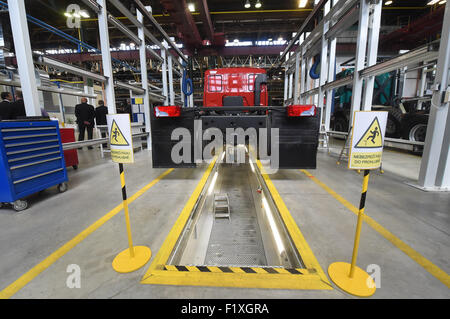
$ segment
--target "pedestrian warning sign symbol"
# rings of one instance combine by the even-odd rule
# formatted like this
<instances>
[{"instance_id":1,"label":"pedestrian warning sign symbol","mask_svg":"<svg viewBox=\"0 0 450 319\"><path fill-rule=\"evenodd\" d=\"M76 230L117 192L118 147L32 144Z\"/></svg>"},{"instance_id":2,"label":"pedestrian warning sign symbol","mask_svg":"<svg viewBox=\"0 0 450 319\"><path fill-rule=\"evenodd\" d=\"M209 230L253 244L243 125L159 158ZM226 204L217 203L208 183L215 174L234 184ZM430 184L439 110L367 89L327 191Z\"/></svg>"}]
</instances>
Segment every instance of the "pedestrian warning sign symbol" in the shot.
<instances>
[{"instance_id":1,"label":"pedestrian warning sign symbol","mask_svg":"<svg viewBox=\"0 0 450 319\"><path fill-rule=\"evenodd\" d=\"M107 122L109 135L110 145L111 159L115 162L124 164L127 163L133 163L134 161L133 147L132 142L131 123L129 114L107 114Z\"/></svg>"},{"instance_id":2,"label":"pedestrian warning sign symbol","mask_svg":"<svg viewBox=\"0 0 450 319\"><path fill-rule=\"evenodd\" d=\"M113 120L111 128L110 139L110 143L111 145L124 146L129 146L129 144L123 133L121 131L115 120Z\"/></svg>"},{"instance_id":3,"label":"pedestrian warning sign symbol","mask_svg":"<svg viewBox=\"0 0 450 319\"><path fill-rule=\"evenodd\" d=\"M354 113L351 137L351 146L349 152L349 156L348 169L375 169L380 167L383 149L385 129L386 129L387 119L388 112L384 111L356 111Z\"/></svg>"},{"instance_id":4,"label":"pedestrian warning sign symbol","mask_svg":"<svg viewBox=\"0 0 450 319\"><path fill-rule=\"evenodd\" d=\"M380 127L380 124L378 120L378 117L375 117L371 124L363 135L357 143L356 142L355 148L378 148L383 146L383 142L382 131Z\"/></svg>"}]
</instances>

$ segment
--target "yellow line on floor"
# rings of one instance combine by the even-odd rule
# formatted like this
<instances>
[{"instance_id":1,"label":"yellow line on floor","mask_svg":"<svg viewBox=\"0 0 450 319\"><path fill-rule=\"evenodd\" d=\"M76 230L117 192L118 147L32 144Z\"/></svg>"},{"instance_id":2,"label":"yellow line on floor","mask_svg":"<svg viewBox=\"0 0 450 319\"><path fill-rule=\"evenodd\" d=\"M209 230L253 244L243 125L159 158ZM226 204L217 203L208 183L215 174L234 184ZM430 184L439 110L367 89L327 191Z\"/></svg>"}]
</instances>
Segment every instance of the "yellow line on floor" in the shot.
<instances>
[{"instance_id":1,"label":"yellow line on floor","mask_svg":"<svg viewBox=\"0 0 450 319\"><path fill-rule=\"evenodd\" d=\"M6 299L11 297L36 277L73 248L109 220L120 212L123 207L122 202L101 218L95 222L72 239L54 252L41 262L35 266L3 290L0 293L0 299ZM168 169L162 174L150 183L145 186L128 199L128 203L131 203L143 194L166 176L174 170L172 169Z\"/></svg>"},{"instance_id":2,"label":"yellow line on floor","mask_svg":"<svg viewBox=\"0 0 450 319\"><path fill-rule=\"evenodd\" d=\"M157 267L161 267L162 265L166 265L172 251L189 217L191 212L201 193L215 164L217 158L216 156L205 171L200 181L197 185L194 191L179 216L175 223L158 252L146 273L141 280L141 282L151 275L151 274Z\"/></svg>"},{"instance_id":3,"label":"yellow line on floor","mask_svg":"<svg viewBox=\"0 0 450 319\"><path fill-rule=\"evenodd\" d=\"M386 239L412 259L449 288L450 288L450 276L419 253L413 249L370 217L366 215L364 217L364 221ZM358 209L345 199L325 184L319 180L307 171L305 170L301 170L304 174L312 179L315 183L321 187L352 212L357 215L358 213Z\"/></svg>"}]
</instances>

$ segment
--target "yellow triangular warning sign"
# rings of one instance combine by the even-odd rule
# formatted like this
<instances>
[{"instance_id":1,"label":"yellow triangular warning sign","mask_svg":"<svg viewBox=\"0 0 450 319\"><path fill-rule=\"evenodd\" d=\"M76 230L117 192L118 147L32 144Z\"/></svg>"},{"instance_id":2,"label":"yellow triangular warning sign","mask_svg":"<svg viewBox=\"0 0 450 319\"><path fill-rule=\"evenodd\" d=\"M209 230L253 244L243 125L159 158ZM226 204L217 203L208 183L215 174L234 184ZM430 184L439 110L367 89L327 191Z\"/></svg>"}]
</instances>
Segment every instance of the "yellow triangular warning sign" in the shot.
<instances>
[{"instance_id":1,"label":"yellow triangular warning sign","mask_svg":"<svg viewBox=\"0 0 450 319\"><path fill-rule=\"evenodd\" d=\"M382 134L379 122L377 117L375 117L375 118L369 127L355 146L355 148L378 148L383 147L383 139L381 134Z\"/></svg>"},{"instance_id":2,"label":"yellow triangular warning sign","mask_svg":"<svg viewBox=\"0 0 450 319\"><path fill-rule=\"evenodd\" d=\"M110 143L111 145L122 146L129 146L129 144L114 119L113 122L111 126L110 139Z\"/></svg>"}]
</instances>

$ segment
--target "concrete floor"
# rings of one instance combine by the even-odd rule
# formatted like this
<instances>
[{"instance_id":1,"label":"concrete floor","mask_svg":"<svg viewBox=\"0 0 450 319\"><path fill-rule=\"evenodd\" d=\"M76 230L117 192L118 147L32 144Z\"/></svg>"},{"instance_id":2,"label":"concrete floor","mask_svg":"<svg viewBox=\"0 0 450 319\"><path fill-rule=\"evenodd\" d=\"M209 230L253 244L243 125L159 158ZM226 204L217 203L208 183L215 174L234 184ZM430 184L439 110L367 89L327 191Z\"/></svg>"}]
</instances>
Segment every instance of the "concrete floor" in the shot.
<instances>
[{"instance_id":1,"label":"concrete floor","mask_svg":"<svg viewBox=\"0 0 450 319\"><path fill-rule=\"evenodd\" d=\"M24 274L121 203L121 194L118 167L107 158L102 159L98 150L79 150L80 164L78 170L68 169L70 190L60 195L54 187L41 194L30 197L30 208L20 214L6 207L0 211L0 292L13 283ZM139 284L150 263L132 274L117 274L110 265L116 254L127 247L124 214L120 212L62 256L56 255L43 271L14 294L10 298L275 298L354 298L334 286L334 290L283 290L147 285ZM415 182L421 157L386 149L383 159L385 173L372 172L365 213L442 270L447 277L450 271L450 193L427 193L406 185L404 181ZM310 178L298 170L282 170L271 178L325 273L330 264L337 261L350 262L356 221L356 216ZM381 285L372 298L450 298L450 289L370 226L364 223L357 265L363 269L372 264L380 265L381 273ZM149 246L155 256L201 177L205 168L196 169L176 169L130 204L130 211L134 243ZM331 155L321 151L318 156L318 168L309 172L355 206L359 205L362 176L346 169L346 163L335 165L339 149L337 141ZM152 169L150 151L136 152L136 164L125 166L128 195L132 195L166 171L166 169ZM81 268L81 288L67 288L66 281L69 275L67 266L75 263Z\"/></svg>"}]
</instances>

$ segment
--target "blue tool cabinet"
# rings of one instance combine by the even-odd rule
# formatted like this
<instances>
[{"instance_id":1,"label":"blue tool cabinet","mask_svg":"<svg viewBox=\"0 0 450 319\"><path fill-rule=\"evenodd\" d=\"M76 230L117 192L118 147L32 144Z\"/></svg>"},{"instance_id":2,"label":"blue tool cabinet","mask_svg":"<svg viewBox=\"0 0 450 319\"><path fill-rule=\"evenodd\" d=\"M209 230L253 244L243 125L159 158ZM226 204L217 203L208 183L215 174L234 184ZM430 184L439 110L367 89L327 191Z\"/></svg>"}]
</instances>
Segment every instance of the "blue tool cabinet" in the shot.
<instances>
[{"instance_id":1,"label":"blue tool cabinet","mask_svg":"<svg viewBox=\"0 0 450 319\"><path fill-rule=\"evenodd\" d=\"M56 185L61 193L67 189L67 175L59 129L57 121L0 121L0 203L12 203L15 210L24 210L27 206L27 202L22 198Z\"/></svg>"}]
</instances>

